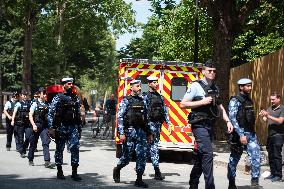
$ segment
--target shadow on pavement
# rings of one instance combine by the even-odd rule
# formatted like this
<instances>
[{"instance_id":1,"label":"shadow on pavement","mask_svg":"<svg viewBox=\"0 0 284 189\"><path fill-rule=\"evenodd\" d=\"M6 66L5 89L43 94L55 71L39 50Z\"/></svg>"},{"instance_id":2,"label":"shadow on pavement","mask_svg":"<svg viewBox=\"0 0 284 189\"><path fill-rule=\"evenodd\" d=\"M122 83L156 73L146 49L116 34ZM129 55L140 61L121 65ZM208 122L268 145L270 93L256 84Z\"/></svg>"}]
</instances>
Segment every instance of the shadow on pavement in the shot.
<instances>
[{"instance_id":1,"label":"shadow on pavement","mask_svg":"<svg viewBox=\"0 0 284 189\"><path fill-rule=\"evenodd\" d=\"M22 178L16 174L4 175L0 175L1 189L19 189L17 188L26 189L51 189L58 188L62 189L79 188L102 188L106 189L117 188L138 188L134 186L134 180L129 182L125 181L121 181L121 183L105 182L106 178L105 176L94 173L79 174L84 180L80 182L73 181L70 175L65 175L67 180L57 180L55 176L52 178ZM175 189L182 188L184 187L175 186L169 181L157 181L153 179L145 179L144 181L149 184L149 188L166 188ZM187 184L186 182L182 184Z\"/></svg>"},{"instance_id":2,"label":"shadow on pavement","mask_svg":"<svg viewBox=\"0 0 284 189\"><path fill-rule=\"evenodd\" d=\"M244 185L246 186L237 186L238 189L249 189L253 188L249 185ZM257 189L263 189L263 187L262 186L258 186Z\"/></svg>"},{"instance_id":3,"label":"shadow on pavement","mask_svg":"<svg viewBox=\"0 0 284 189\"><path fill-rule=\"evenodd\" d=\"M228 143L225 141L214 141L214 147L213 145L214 152L221 153L230 153L230 149Z\"/></svg>"}]
</instances>

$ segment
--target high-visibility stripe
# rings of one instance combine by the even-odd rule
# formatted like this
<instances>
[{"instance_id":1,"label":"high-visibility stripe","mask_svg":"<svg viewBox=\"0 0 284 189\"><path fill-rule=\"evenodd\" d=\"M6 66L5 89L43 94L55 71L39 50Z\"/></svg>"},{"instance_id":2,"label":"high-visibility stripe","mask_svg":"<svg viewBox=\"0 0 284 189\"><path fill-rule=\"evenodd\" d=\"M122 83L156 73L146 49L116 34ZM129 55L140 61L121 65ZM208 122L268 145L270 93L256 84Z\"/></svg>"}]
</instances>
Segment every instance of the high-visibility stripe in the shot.
<instances>
[{"instance_id":1,"label":"high-visibility stripe","mask_svg":"<svg viewBox=\"0 0 284 189\"><path fill-rule=\"evenodd\" d=\"M168 100L171 106L169 113L170 117L172 118L171 121L174 125L175 126L186 126L187 124L187 119L186 121L187 113L189 111L183 110L181 110L177 104L177 103L171 100L170 97L171 86L169 82L173 77L173 75L176 77L184 77L184 74L179 73L175 74L167 72L165 72L164 79L164 92L163 94L165 98L166 99ZM191 137L189 137L186 133L182 132L176 132L176 134L180 140L181 140L185 143L190 142L192 141ZM186 71L186 69L183 69L183 71ZM188 77L188 75L185 76Z\"/></svg>"},{"instance_id":2,"label":"high-visibility stripe","mask_svg":"<svg viewBox=\"0 0 284 189\"><path fill-rule=\"evenodd\" d=\"M162 132L161 130L161 136L162 136L160 140L164 142L166 142L173 141L169 138L172 137L168 134L165 133L167 132L163 130ZM175 142L177 142L176 139L175 140L174 138Z\"/></svg>"}]
</instances>

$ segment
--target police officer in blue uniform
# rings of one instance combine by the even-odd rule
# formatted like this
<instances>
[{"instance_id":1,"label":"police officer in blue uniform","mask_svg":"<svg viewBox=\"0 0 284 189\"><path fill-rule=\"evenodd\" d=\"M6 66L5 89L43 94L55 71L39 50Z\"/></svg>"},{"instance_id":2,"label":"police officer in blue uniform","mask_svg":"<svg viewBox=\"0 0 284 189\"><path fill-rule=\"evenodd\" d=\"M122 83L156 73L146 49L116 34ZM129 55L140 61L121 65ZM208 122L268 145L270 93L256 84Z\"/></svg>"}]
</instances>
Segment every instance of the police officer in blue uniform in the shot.
<instances>
[{"instance_id":1,"label":"police officer in blue uniform","mask_svg":"<svg viewBox=\"0 0 284 189\"><path fill-rule=\"evenodd\" d=\"M170 121L169 121L167 108L165 105L164 100L160 93L158 93L157 89L159 84L158 81L158 77L154 76L150 76L148 77L147 78L148 82L149 90L144 97L144 99L146 103L147 112L148 124L153 134L153 142L148 145L148 149L155 172L155 174L154 179L159 180L163 180L164 178L161 173L159 167L159 153L158 144L160 140L160 134L162 126L162 124L165 120L169 128L170 126Z\"/></svg>"},{"instance_id":2,"label":"police officer in blue uniform","mask_svg":"<svg viewBox=\"0 0 284 189\"><path fill-rule=\"evenodd\" d=\"M51 166L49 149L50 139L48 135L47 122L48 105L45 103L46 95L44 88L39 88L39 90L35 93L38 97L32 104L30 108L29 117L33 131L33 132L30 138L30 146L28 155L29 163L30 166L34 166L34 162L33 161L34 157L34 153L38 142L39 137L41 137L42 142L44 159L45 163L44 164L47 168Z\"/></svg>"},{"instance_id":3,"label":"police officer in blue uniform","mask_svg":"<svg viewBox=\"0 0 284 189\"><path fill-rule=\"evenodd\" d=\"M14 133L16 148L16 150L19 150L18 143L18 139L15 126L13 127L11 124L12 116L14 109L14 107L18 100L19 96L20 95L16 92L14 92L11 99L6 102L4 108L3 113L5 114L6 118L6 129L7 135L6 150L9 151L10 151L12 141L12 137Z\"/></svg>"},{"instance_id":4,"label":"police officer in blue uniform","mask_svg":"<svg viewBox=\"0 0 284 189\"><path fill-rule=\"evenodd\" d=\"M231 152L228 165L228 172L227 176L229 181L229 189L235 189L237 188L235 184L236 170L237 165L240 159L244 149L247 151L251 165L251 185L254 189L258 187L260 172L261 161L260 158L260 147L258 143L256 134L254 129L255 117L253 106L253 102L250 96L251 91L252 87L252 81L246 78L242 78L237 83L239 87L239 92L236 96L232 97L229 103L229 117L234 127L234 132L237 133L238 139L243 147L238 150L231 148Z\"/></svg>"},{"instance_id":5,"label":"police officer in blue uniform","mask_svg":"<svg viewBox=\"0 0 284 189\"><path fill-rule=\"evenodd\" d=\"M216 69L212 61L210 60L204 64L202 72L204 76L202 80L198 80L192 83L188 89L180 105L181 108L191 108L191 112L188 116L189 122L191 124L192 130L197 146L197 150L196 159L190 175L189 186L190 184L190 189L198 189L199 179L202 173L204 174L205 184L205 189L215 189L214 179L213 174L213 152L212 141L213 127L215 123L216 118L218 118L221 114L224 121L226 120L228 132L232 132L233 128L232 124L231 124L224 108L220 101L219 96L219 92L217 87L214 82L216 74Z\"/></svg>"},{"instance_id":6,"label":"police officer in blue uniform","mask_svg":"<svg viewBox=\"0 0 284 189\"><path fill-rule=\"evenodd\" d=\"M134 80L130 82L131 90L131 95L124 97L120 104L118 112L118 131L119 137L123 144L123 149L122 156L119 160L116 167L113 170L113 178L116 183L120 183L120 170L128 164L132 157L134 149L136 153L136 170L137 178L135 182L136 187L148 188L148 185L142 180L142 176L144 172L146 163L147 140L148 138L148 142L151 142L153 138L151 131L147 124L147 113L146 106L143 99L140 95L141 91L141 80Z\"/></svg>"},{"instance_id":7,"label":"police officer in blue uniform","mask_svg":"<svg viewBox=\"0 0 284 189\"><path fill-rule=\"evenodd\" d=\"M52 101L49 107L48 116L48 121L49 135L53 138L55 138L56 146L55 157L55 161L57 168L57 179L65 179L62 168L63 160L63 153L66 141L70 142L71 162L72 170L72 174L71 178L75 181L81 181L82 179L77 173L77 169L79 165L79 141L81 134L80 101L78 96L72 92L73 78L63 78L61 81L64 89L64 93L60 93L55 96Z\"/></svg>"},{"instance_id":8,"label":"police officer in blue uniform","mask_svg":"<svg viewBox=\"0 0 284 189\"><path fill-rule=\"evenodd\" d=\"M20 95L20 99L15 105L12 117L11 125L15 126L17 130L18 139L19 143L19 152L21 157L24 158L25 158L26 150L29 144L29 137L31 136L32 130L30 125L29 116L28 117L30 106L30 102L31 101L27 100L27 92L24 90L23 90ZM25 137L25 141L24 139Z\"/></svg>"}]
</instances>

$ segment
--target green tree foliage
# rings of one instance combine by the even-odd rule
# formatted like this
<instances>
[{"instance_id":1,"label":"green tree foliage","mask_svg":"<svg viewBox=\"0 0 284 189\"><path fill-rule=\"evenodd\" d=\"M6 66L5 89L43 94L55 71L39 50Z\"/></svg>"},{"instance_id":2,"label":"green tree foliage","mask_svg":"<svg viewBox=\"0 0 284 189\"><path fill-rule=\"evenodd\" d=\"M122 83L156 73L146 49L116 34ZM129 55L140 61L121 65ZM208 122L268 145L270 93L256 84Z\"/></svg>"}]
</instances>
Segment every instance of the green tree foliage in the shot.
<instances>
[{"instance_id":1,"label":"green tree foliage","mask_svg":"<svg viewBox=\"0 0 284 189\"><path fill-rule=\"evenodd\" d=\"M0 34L1 44L0 43L1 53L5 45L9 45L5 52L6 60L5 74L4 78L14 83L16 79L20 85L19 73L15 70L22 71L23 54L25 23L24 19L27 12L26 5L31 5L31 7L37 9L41 3L45 3L35 17L32 38L32 58L31 62L32 82L33 89L48 84L58 83L63 76L71 76L75 78L77 83L84 89L93 89L94 86L106 89L116 85L116 76L117 72L116 63L115 38L126 31L134 31L136 27L136 22L134 18L134 12L131 8L131 4L127 4L124 0L107 0L103 1L97 0L61 0L51 1L19 0L15 1L5 0L3 6L1 0L1 12L5 16L1 23L7 23L8 29L2 26ZM13 86L7 82L7 86ZM10 89L5 86L5 90ZM14 88L19 86L15 85Z\"/></svg>"},{"instance_id":2,"label":"green tree foliage","mask_svg":"<svg viewBox=\"0 0 284 189\"><path fill-rule=\"evenodd\" d=\"M121 49L119 53L123 56L137 58L159 59L170 60L193 61L194 49L194 33L195 11L196 10L195 1L191 0L185 1L179 5L175 5L175 1L160 1L152 1L153 10L152 8L153 14L143 28L143 33L142 38L133 39L127 47L123 49ZM201 62L209 58L212 53L212 26L211 19L208 15L206 9L199 7L198 11L199 25L200 30L199 31L200 38L199 43L199 53Z\"/></svg>"},{"instance_id":3,"label":"green tree foliage","mask_svg":"<svg viewBox=\"0 0 284 189\"><path fill-rule=\"evenodd\" d=\"M62 42L58 43L59 32L60 26L58 10L58 3L51 3L49 9L46 9L44 14L39 17L34 38L35 43L34 48L34 76L35 83L42 85L48 81L45 78L49 77L48 84L58 82L61 77L68 75L76 78L77 83L81 85L84 89L94 87L86 81L87 77L91 81L105 87L116 84L114 75L117 71L115 69L116 60L115 47L115 36L128 30L131 31L135 26L135 22L133 12L130 5L126 4L123 0L107 1L83 1L71 0L66 3L64 11L64 28L62 34ZM48 40L42 40L44 36Z\"/></svg>"},{"instance_id":4,"label":"green tree foliage","mask_svg":"<svg viewBox=\"0 0 284 189\"><path fill-rule=\"evenodd\" d=\"M234 42L232 62L232 66L236 66L266 55L283 47L284 41L284 25L283 27L284 19L284 2L277 0L275 1L264 1L258 10L257 10L250 16L244 29L244 33L238 36Z\"/></svg>"},{"instance_id":5,"label":"green tree foliage","mask_svg":"<svg viewBox=\"0 0 284 189\"><path fill-rule=\"evenodd\" d=\"M193 0L189 0L191 1L186 1L175 9L168 11L168 14L165 14L165 20L164 18L161 34L161 45L159 49L160 53L160 57L157 58L168 60L172 60L193 61L194 49L194 41L195 12L196 7ZM212 35L210 35L212 32L212 25L210 28L210 20L205 9L199 7L198 11L199 25L199 52L200 60L205 61L212 53Z\"/></svg>"},{"instance_id":6,"label":"green tree foliage","mask_svg":"<svg viewBox=\"0 0 284 189\"><path fill-rule=\"evenodd\" d=\"M20 63L22 51L22 32L21 28L11 28L4 18L4 17L0 18L0 57L2 76L2 89L7 90L18 90L21 86L21 74L22 66Z\"/></svg>"}]
</instances>

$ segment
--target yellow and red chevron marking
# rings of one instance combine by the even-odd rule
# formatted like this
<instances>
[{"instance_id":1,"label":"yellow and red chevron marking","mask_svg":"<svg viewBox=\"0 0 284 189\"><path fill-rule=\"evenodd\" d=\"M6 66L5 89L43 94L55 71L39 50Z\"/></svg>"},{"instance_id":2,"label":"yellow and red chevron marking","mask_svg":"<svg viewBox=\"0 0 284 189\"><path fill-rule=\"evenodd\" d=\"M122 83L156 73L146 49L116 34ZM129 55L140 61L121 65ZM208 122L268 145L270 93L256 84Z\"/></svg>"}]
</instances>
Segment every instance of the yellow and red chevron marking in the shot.
<instances>
[{"instance_id":1,"label":"yellow and red chevron marking","mask_svg":"<svg viewBox=\"0 0 284 189\"><path fill-rule=\"evenodd\" d=\"M123 93L124 91L125 80L119 79L125 75L125 66L127 65L123 64L120 64L119 69L119 74L118 85L118 89L117 91L118 103L116 103L119 104L121 102L124 95ZM117 136L117 132L115 132L115 140L117 144L121 142L120 141L118 137ZM116 122L116 129L117 127L117 120ZM116 110L117 109L118 110L118 104L117 106Z\"/></svg>"},{"instance_id":2,"label":"yellow and red chevron marking","mask_svg":"<svg viewBox=\"0 0 284 189\"><path fill-rule=\"evenodd\" d=\"M166 128L165 122L163 125L161 132L161 141L164 142L175 142L192 143L192 137L187 134L191 132L191 130L187 123L187 116L190 110L184 109L179 108L180 102L176 102L171 99L171 82L172 78L181 77L186 78L189 83L194 80L196 79L196 75L191 74L179 73L182 72L189 72L196 73L196 69L195 71L191 70L194 68L181 67L173 66L169 66L169 68L167 68L172 70L170 71L178 71L174 73L173 73L165 71L164 75L163 86L163 95L165 100L165 104L170 107L168 112L171 124L174 126L173 132L170 134Z\"/></svg>"},{"instance_id":3,"label":"yellow and red chevron marking","mask_svg":"<svg viewBox=\"0 0 284 189\"><path fill-rule=\"evenodd\" d=\"M120 64L119 71L119 78L118 88L117 95L119 104L120 103L124 95L123 93L124 89L125 80L120 79L122 77L124 77L125 73L125 64Z\"/></svg>"},{"instance_id":4,"label":"yellow and red chevron marking","mask_svg":"<svg viewBox=\"0 0 284 189\"><path fill-rule=\"evenodd\" d=\"M135 79L139 76L155 76L159 78L160 78L160 72L158 68L162 67L159 65L150 65L138 64L134 64L137 67L135 67L132 65L130 68L129 66L127 72L127 76L133 78L131 79ZM130 93L130 85L128 82L127 87L127 95L131 94ZM139 70L135 69L132 68L139 68Z\"/></svg>"}]
</instances>

